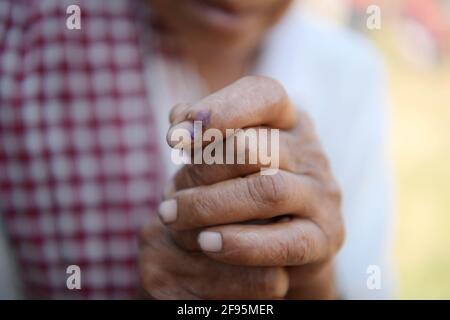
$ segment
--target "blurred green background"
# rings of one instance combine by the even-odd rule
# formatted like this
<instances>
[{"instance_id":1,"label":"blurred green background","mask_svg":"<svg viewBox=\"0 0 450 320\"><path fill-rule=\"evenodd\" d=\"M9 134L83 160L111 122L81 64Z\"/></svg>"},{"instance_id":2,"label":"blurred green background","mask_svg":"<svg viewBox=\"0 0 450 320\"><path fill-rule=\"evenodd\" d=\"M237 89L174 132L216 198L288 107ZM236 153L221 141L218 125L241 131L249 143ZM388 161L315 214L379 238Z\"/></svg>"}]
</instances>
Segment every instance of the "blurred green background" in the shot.
<instances>
[{"instance_id":1,"label":"blurred green background","mask_svg":"<svg viewBox=\"0 0 450 320\"><path fill-rule=\"evenodd\" d=\"M321 0L304 0L305 7L314 14L318 14L336 23L349 25L363 33L373 41L385 58L387 73L387 81L391 102L391 156L395 177L396 222L395 245L393 255L398 281L398 290L397 297L404 299L450 299L450 49L450 0L405 0L389 1L343 0L339 1ZM368 31L366 24L367 14L367 6L373 4L379 5L381 9L381 29Z\"/></svg>"},{"instance_id":2,"label":"blurred green background","mask_svg":"<svg viewBox=\"0 0 450 320\"><path fill-rule=\"evenodd\" d=\"M427 70L412 67L396 55L385 38L379 41L387 59L390 92L392 99L392 141L391 145L397 194L397 224L395 260L398 269L400 298L443 298L450 299L450 66L446 64Z\"/></svg>"}]
</instances>

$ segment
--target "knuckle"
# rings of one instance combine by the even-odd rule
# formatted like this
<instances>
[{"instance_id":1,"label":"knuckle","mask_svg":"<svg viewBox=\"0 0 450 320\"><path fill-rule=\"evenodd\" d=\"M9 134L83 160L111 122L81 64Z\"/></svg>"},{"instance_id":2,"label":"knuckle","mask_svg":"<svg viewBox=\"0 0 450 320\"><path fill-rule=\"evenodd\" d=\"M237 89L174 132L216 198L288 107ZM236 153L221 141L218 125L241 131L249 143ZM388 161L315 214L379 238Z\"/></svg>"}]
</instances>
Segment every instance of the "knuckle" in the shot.
<instances>
[{"instance_id":1,"label":"knuckle","mask_svg":"<svg viewBox=\"0 0 450 320\"><path fill-rule=\"evenodd\" d=\"M291 255L292 260L301 265L307 262L309 257L311 257L311 253L315 251L314 248L314 243L311 237L304 233L305 232L300 232L299 237L299 241L294 246L295 250L295 254L293 251Z\"/></svg>"},{"instance_id":2,"label":"knuckle","mask_svg":"<svg viewBox=\"0 0 450 320\"><path fill-rule=\"evenodd\" d=\"M293 249L296 247L296 243L286 243L286 238L280 238L278 239L273 239L269 242L266 241L265 246L266 247L264 259L269 262L273 265L290 265L295 253Z\"/></svg>"},{"instance_id":3,"label":"knuckle","mask_svg":"<svg viewBox=\"0 0 450 320\"><path fill-rule=\"evenodd\" d=\"M285 177L279 172L273 175L259 176L255 176L247 180L247 186L249 194L252 200L256 203L260 205L267 206L267 205L276 206L282 203L287 200L288 191L287 188L287 183Z\"/></svg>"},{"instance_id":4,"label":"knuckle","mask_svg":"<svg viewBox=\"0 0 450 320\"><path fill-rule=\"evenodd\" d=\"M281 243L278 250L279 252L279 259L286 265L299 265L303 264L306 260L308 256L311 251L311 239L308 237L301 233L299 239L295 236L286 243Z\"/></svg>"},{"instance_id":5,"label":"knuckle","mask_svg":"<svg viewBox=\"0 0 450 320\"><path fill-rule=\"evenodd\" d=\"M240 244L239 246L235 245L232 250L225 250L223 256L225 260L237 262L239 264L251 264L260 259L261 252L254 250L254 245L262 242L261 235L256 232L246 232L241 230L230 236L230 243Z\"/></svg>"}]
</instances>

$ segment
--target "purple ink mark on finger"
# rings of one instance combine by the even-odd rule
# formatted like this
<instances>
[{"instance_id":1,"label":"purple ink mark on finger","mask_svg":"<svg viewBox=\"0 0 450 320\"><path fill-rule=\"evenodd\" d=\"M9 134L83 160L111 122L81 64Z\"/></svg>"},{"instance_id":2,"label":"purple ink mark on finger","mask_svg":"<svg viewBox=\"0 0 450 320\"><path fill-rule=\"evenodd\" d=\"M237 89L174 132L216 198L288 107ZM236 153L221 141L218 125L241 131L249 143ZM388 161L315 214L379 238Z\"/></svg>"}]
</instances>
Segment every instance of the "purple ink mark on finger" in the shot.
<instances>
[{"instance_id":1,"label":"purple ink mark on finger","mask_svg":"<svg viewBox=\"0 0 450 320\"><path fill-rule=\"evenodd\" d=\"M210 123L211 119L211 112L208 110L204 111L201 111L197 112L196 116L196 120L202 121L203 126L208 127Z\"/></svg>"}]
</instances>

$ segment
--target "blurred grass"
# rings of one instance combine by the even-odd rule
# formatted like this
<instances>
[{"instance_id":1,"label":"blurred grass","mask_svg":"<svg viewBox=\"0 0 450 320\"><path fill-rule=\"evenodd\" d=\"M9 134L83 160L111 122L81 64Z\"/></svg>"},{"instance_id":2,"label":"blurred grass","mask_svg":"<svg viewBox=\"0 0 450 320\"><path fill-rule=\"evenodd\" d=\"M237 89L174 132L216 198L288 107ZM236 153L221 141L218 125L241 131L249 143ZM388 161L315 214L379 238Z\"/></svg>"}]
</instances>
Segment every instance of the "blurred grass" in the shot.
<instances>
[{"instance_id":1,"label":"blurred grass","mask_svg":"<svg viewBox=\"0 0 450 320\"><path fill-rule=\"evenodd\" d=\"M407 51L413 56L422 57L428 54L426 48L408 49L404 46L408 41L404 30L398 30L399 17L385 7L382 30L369 32L365 30L380 48L386 59L392 108L391 113L392 135L391 144L396 186L396 225L394 259L398 277L399 299L450 299L450 62L431 68L418 68L399 53ZM333 21L340 21L338 6L328 7L329 0L309 0L304 2L314 9L320 7L319 14Z\"/></svg>"},{"instance_id":2,"label":"blurred grass","mask_svg":"<svg viewBox=\"0 0 450 320\"><path fill-rule=\"evenodd\" d=\"M394 254L399 282L399 297L405 299L450 299L450 64L444 64L431 69L419 69L404 61L394 50L395 44L393 38L388 33L379 33L376 39L386 57L389 80L389 86L392 103L391 117L392 129L391 151L395 172L397 212L396 244Z\"/></svg>"}]
</instances>

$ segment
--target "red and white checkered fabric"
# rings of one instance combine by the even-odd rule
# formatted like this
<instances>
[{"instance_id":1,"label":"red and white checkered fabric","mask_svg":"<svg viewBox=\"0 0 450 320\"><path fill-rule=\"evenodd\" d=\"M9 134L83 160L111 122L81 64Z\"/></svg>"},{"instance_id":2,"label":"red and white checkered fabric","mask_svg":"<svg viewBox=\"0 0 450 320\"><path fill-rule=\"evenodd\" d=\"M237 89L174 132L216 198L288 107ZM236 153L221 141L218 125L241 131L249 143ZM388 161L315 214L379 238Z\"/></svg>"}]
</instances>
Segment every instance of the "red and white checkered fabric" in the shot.
<instances>
[{"instance_id":1,"label":"red and white checkered fabric","mask_svg":"<svg viewBox=\"0 0 450 320\"><path fill-rule=\"evenodd\" d=\"M0 0L0 215L17 259L27 296L43 298L130 298L135 296L137 285L136 259L137 255L136 231L154 211L161 194L161 168L151 109L148 103L137 16L133 1L121 0ZM82 30L67 30L66 25L66 7L76 3L82 8ZM81 267L81 290L68 290L66 286L66 267L74 264Z\"/></svg>"}]
</instances>

